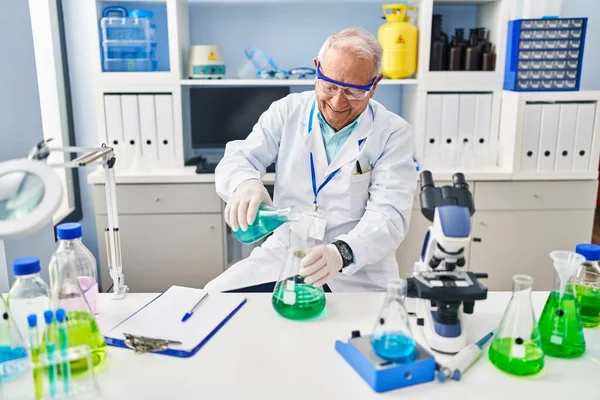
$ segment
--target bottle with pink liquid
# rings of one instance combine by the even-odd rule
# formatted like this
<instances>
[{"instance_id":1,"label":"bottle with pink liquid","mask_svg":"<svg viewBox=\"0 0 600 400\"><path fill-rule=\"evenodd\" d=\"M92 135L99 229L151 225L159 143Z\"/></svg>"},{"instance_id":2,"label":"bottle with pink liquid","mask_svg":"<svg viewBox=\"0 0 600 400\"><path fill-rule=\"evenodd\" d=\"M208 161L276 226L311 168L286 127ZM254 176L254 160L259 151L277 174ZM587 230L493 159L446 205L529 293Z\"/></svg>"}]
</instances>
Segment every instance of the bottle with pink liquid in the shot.
<instances>
[{"instance_id":1,"label":"bottle with pink liquid","mask_svg":"<svg viewBox=\"0 0 600 400\"><path fill-rule=\"evenodd\" d=\"M86 246L82 242L82 231L81 224L77 223L65 223L57 226L57 231L58 245L55 254L61 253L66 250L73 250L75 258L75 268L77 276L77 281L93 314L98 314L98 293L97 264L96 259ZM53 256L50 269L51 273L50 275L51 287L56 284L55 278L51 272L57 268L53 268L52 264L56 262ZM69 309L69 304L64 304L62 308Z\"/></svg>"}]
</instances>

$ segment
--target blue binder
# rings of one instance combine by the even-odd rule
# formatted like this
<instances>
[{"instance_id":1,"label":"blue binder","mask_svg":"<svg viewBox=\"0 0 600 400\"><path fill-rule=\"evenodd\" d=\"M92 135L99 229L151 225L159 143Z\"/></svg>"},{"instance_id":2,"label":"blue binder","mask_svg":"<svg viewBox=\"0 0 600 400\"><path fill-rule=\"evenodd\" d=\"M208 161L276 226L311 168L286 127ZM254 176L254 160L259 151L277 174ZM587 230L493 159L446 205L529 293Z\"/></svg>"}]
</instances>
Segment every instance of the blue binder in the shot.
<instances>
[{"instance_id":1,"label":"blue binder","mask_svg":"<svg viewBox=\"0 0 600 400\"><path fill-rule=\"evenodd\" d=\"M131 349L136 351L145 345L152 347L154 349L146 350L156 354L160 354L184 358L190 357L197 353L246 303L248 299L237 295L216 293L208 298L219 302L219 296L237 296L228 298L229 302L235 305L211 331L206 334L198 337L198 343L190 350L185 350L174 348L168 348L176 342L171 340L162 338L153 338L151 334L147 335L143 334L131 335L126 336L127 339L119 337L123 334L120 329L127 323L135 323L135 319L145 318L141 315L145 312L151 313L150 309L167 293L175 288L179 290L185 289L201 291L195 289L183 288L174 286L159 295L113 328L104 336L107 344L111 346ZM169 314L173 315L173 324L178 324L176 329L194 329L194 327L186 321L185 324L179 320L183 315L174 311ZM198 321L207 316L203 313L208 307L200 306L199 308L190 319ZM186 301L177 304L184 309L188 309L194 304ZM153 324L160 324L156 320Z\"/></svg>"}]
</instances>

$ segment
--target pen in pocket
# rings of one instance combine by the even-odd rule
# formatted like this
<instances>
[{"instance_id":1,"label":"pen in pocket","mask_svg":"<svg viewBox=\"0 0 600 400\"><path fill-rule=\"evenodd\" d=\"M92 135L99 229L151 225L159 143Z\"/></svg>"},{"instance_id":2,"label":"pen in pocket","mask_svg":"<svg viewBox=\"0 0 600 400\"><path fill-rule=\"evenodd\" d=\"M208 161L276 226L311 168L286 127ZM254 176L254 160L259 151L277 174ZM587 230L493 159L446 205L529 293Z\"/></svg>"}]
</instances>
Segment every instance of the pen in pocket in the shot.
<instances>
[{"instance_id":1,"label":"pen in pocket","mask_svg":"<svg viewBox=\"0 0 600 400\"><path fill-rule=\"evenodd\" d=\"M361 175L363 173L359 162L357 159L356 163L356 167L357 175Z\"/></svg>"}]
</instances>

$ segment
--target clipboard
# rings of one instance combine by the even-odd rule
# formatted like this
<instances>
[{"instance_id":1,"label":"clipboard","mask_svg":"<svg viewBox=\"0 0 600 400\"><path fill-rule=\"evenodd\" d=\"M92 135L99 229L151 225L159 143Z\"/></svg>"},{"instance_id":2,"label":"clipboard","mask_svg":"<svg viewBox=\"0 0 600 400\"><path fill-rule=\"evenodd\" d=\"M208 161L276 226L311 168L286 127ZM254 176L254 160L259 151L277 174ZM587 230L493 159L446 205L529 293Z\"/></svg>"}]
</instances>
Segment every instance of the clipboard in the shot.
<instances>
[{"instance_id":1,"label":"clipboard","mask_svg":"<svg viewBox=\"0 0 600 400\"><path fill-rule=\"evenodd\" d=\"M211 293L187 322L181 322L182 316L207 292L201 289L188 288L179 286L172 286L104 334L107 345L131 349L139 353L149 352L183 358L191 357L213 337L246 303L247 299L242 294Z\"/></svg>"}]
</instances>

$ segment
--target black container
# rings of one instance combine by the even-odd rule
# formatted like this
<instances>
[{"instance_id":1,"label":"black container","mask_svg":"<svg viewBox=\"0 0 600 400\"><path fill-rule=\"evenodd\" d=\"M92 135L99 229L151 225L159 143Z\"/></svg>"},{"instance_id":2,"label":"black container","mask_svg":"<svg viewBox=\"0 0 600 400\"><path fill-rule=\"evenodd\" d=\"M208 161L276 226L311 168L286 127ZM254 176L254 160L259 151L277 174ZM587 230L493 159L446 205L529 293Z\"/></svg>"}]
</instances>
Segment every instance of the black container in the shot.
<instances>
[{"instance_id":1,"label":"black container","mask_svg":"<svg viewBox=\"0 0 600 400\"><path fill-rule=\"evenodd\" d=\"M434 15L432 23L432 37L430 57L430 71L439 71L448 69L448 50L447 35L441 31L442 23L442 15Z\"/></svg>"},{"instance_id":2,"label":"black container","mask_svg":"<svg viewBox=\"0 0 600 400\"><path fill-rule=\"evenodd\" d=\"M491 44L492 43L488 43L488 46L486 47L482 57L482 70L487 71L494 71L495 67L496 55Z\"/></svg>"},{"instance_id":3,"label":"black container","mask_svg":"<svg viewBox=\"0 0 600 400\"><path fill-rule=\"evenodd\" d=\"M459 39L455 35L453 38L452 45L449 51L449 70L454 71L458 71L462 70L462 66L464 65L464 53L462 48L461 48Z\"/></svg>"},{"instance_id":4,"label":"black container","mask_svg":"<svg viewBox=\"0 0 600 400\"><path fill-rule=\"evenodd\" d=\"M481 70L481 66L477 62L481 62L479 54L477 47L478 42L477 31L476 29L471 29L470 32L469 44L465 52L465 71L474 71Z\"/></svg>"}]
</instances>

